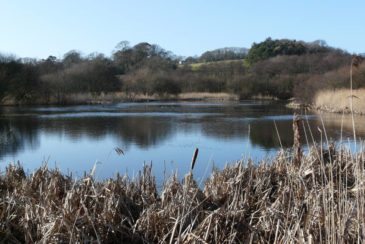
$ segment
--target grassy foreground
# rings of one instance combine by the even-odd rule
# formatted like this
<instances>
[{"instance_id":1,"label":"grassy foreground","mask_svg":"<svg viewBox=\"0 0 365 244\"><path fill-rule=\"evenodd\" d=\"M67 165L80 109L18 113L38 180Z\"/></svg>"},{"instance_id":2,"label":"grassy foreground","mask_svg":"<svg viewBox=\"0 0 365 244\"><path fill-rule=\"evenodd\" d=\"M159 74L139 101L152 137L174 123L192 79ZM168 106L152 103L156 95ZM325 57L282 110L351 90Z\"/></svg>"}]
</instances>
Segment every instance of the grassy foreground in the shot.
<instances>
[{"instance_id":1,"label":"grassy foreground","mask_svg":"<svg viewBox=\"0 0 365 244\"><path fill-rule=\"evenodd\" d=\"M294 156L290 151L280 151L275 159L255 165L250 162L239 162L229 165L223 171L214 171L207 180L203 189L199 189L191 174L186 175L184 181L180 183L174 175L166 182L161 192L157 191L155 180L150 167L146 166L135 180L120 176L103 182L94 181L92 175L85 175L84 179L74 180L56 170L51 170L44 166L28 176L20 166L9 166L0 178L0 240L7 243L31 243L35 242L48 243L56 242L67 243L85 242L100 243L225 243L284 243L288 242L329 243L353 243L365 238L364 151L354 155L345 150L336 150L333 146L325 150L320 147L310 149L308 154Z\"/></svg>"}]
</instances>

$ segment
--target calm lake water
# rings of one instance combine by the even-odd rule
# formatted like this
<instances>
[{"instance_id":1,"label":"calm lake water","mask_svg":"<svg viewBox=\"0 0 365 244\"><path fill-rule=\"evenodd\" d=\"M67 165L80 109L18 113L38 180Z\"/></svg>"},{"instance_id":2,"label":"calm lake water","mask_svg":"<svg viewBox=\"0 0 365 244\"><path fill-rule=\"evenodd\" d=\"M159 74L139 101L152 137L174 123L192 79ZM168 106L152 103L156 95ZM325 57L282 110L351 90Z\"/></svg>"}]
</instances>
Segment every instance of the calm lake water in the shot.
<instances>
[{"instance_id":1,"label":"calm lake water","mask_svg":"<svg viewBox=\"0 0 365 244\"><path fill-rule=\"evenodd\" d=\"M190 163L195 147L200 149L194 173L197 179L201 179L211 172L212 167L223 168L226 163L249 157L256 161L275 156L280 143L285 147L292 146L292 117L294 110L286 108L283 103L245 101L233 103L208 103L186 102L156 103L125 103L110 105L73 106L61 107L0 107L0 170L4 170L7 164L19 161L29 172L47 162L50 167L58 167L64 172L73 172L77 177L81 177L84 171L89 171L97 161L96 178L103 179L114 176L118 172L134 175L146 164L153 163L153 170L160 183L165 174L169 175L172 171L177 170L180 177L189 171ZM305 123L309 141L313 141L309 134L310 127L315 141L325 140L322 120L328 137L339 142L341 135L341 126L343 130L342 137L345 145L352 139L351 117L334 114L307 114ZM364 117L355 117L358 137L365 137ZM124 150L124 155L119 155L115 148ZM275 123L280 137L280 141L275 128Z\"/></svg>"}]
</instances>

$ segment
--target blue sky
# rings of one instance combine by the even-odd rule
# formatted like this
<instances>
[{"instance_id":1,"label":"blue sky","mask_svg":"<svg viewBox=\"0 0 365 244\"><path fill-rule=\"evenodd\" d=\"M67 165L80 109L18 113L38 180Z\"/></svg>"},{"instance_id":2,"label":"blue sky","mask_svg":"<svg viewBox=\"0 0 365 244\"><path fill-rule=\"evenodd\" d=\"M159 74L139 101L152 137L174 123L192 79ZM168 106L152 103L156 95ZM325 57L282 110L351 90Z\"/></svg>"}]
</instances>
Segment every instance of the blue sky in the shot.
<instances>
[{"instance_id":1,"label":"blue sky","mask_svg":"<svg viewBox=\"0 0 365 244\"><path fill-rule=\"evenodd\" d=\"M307 41L322 39L332 46L342 48L350 52L365 52L365 20L364 16L365 8L365 1L307 0L298 1L290 0L245 1L197 0L183 0L179 1L169 0L142 1L138 0L98 0L61 0L57 1L43 0L22 1L18 0L0 0L0 52L17 54L17 56L43 58L53 55L60 57L69 50L78 50L85 54L100 52L110 56L113 49L119 41L128 40L133 45L143 41L158 44L162 47L179 55L187 56L200 54L205 51L227 46L242 47L250 47L252 43L262 41L267 37L297 39Z\"/></svg>"}]
</instances>

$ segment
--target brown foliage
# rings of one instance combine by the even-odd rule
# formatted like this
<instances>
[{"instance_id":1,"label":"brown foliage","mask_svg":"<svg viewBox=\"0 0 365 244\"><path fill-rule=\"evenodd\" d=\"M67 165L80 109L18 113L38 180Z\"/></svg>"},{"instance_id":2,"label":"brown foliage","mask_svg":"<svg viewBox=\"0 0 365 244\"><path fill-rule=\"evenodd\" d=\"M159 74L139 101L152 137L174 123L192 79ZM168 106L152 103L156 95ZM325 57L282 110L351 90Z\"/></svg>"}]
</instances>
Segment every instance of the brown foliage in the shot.
<instances>
[{"instance_id":1,"label":"brown foliage","mask_svg":"<svg viewBox=\"0 0 365 244\"><path fill-rule=\"evenodd\" d=\"M93 179L92 173L79 180L75 180L45 166L37 170L31 175L26 175L20 166L9 166L0 180L0 239L4 242L72 242L99 242L103 243L118 242L139 243L154 242L165 243L170 242L197 243L238 243L246 241L256 243L307 242L322 243L345 242L356 242L364 234L365 196L362 184L364 177L364 152L354 155L345 150L337 150L333 147L326 149L321 146L311 150L301 157L299 167L293 164L293 155L287 151L280 151L275 159L255 165L250 161L231 164L221 171L214 171L205 183L204 189L199 188L193 178L193 173L187 174L181 184L175 175L167 181L159 195L150 167L146 166L135 180L119 176L114 179L98 182Z\"/></svg>"}]
</instances>

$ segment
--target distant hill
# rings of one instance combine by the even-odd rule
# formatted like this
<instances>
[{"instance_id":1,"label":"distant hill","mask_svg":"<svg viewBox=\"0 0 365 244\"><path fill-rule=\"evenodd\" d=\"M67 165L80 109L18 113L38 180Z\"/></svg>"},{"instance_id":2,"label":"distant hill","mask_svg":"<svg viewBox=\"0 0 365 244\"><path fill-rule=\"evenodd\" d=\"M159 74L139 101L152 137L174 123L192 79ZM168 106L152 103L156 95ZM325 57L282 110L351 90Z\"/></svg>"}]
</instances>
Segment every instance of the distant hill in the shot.
<instances>
[{"instance_id":1,"label":"distant hill","mask_svg":"<svg viewBox=\"0 0 365 244\"><path fill-rule=\"evenodd\" d=\"M365 58L365 53L360 53L359 55Z\"/></svg>"}]
</instances>

